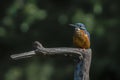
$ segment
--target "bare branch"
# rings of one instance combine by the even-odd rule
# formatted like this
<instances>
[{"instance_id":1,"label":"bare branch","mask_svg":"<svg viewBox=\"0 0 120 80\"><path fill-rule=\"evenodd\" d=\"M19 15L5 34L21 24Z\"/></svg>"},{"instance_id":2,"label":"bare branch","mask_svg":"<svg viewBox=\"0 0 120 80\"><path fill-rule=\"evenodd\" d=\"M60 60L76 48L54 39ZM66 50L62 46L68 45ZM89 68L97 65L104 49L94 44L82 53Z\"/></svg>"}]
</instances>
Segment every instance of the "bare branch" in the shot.
<instances>
[{"instance_id":1,"label":"bare branch","mask_svg":"<svg viewBox=\"0 0 120 80\"><path fill-rule=\"evenodd\" d=\"M85 49L85 50L78 48L70 48L66 47L52 48L44 48L41 43L37 42L35 42L34 45L35 49L36 48L38 49L31 51L18 54L15 54L11 55L11 58L14 59L18 59L22 58L31 57L34 55L39 55L37 54L42 55L70 55L74 57L74 56L79 58L80 60L76 63L74 73L74 80L89 80L89 71L91 60L91 53L92 55L91 49Z\"/></svg>"}]
</instances>

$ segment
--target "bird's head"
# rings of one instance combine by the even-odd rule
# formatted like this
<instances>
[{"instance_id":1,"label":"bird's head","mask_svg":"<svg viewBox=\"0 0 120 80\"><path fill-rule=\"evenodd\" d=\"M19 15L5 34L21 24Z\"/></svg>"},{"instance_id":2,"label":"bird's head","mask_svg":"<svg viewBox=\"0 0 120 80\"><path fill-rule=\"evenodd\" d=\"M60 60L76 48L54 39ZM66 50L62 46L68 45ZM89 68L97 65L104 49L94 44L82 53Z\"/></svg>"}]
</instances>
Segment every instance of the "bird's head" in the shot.
<instances>
[{"instance_id":1,"label":"bird's head","mask_svg":"<svg viewBox=\"0 0 120 80\"><path fill-rule=\"evenodd\" d=\"M76 24L71 24L69 25L75 27L75 30L86 30L86 28L84 24L80 23L74 23Z\"/></svg>"}]
</instances>

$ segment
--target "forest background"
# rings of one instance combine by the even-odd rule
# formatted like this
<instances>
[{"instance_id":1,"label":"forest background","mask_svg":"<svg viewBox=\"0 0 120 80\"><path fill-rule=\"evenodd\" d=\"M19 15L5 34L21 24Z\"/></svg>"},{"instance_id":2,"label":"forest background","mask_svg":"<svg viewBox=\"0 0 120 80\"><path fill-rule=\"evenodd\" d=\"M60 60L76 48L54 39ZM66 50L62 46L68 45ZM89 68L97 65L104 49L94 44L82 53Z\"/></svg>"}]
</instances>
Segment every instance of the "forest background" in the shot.
<instances>
[{"instance_id":1,"label":"forest background","mask_svg":"<svg viewBox=\"0 0 120 80\"><path fill-rule=\"evenodd\" d=\"M35 40L39 41L46 47L73 47L72 40L73 28L69 26L68 25L68 24L73 23L80 22L85 24L87 28L91 35L92 62L91 64L90 75L91 80L120 80L120 60L119 55L120 57L120 50L119 52L120 46L120 26L119 28L120 22L120 9L119 11L120 5L120 0L0 0L0 80L19 80L17 79L26 80L73 80L74 63L71 57L59 56L53 56L55 57L49 56L37 56L25 59L18 60L16 61L11 59L10 56L12 54L16 54L33 50L33 45L32 45Z\"/></svg>"}]
</instances>

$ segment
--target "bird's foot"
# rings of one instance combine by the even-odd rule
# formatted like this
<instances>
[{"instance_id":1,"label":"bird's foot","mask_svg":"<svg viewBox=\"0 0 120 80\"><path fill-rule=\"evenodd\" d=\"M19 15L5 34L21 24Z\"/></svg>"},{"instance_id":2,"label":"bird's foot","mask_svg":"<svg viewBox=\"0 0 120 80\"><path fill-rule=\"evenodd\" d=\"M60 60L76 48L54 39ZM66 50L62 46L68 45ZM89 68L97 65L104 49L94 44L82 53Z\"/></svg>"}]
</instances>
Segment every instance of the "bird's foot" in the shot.
<instances>
[{"instance_id":1,"label":"bird's foot","mask_svg":"<svg viewBox=\"0 0 120 80\"><path fill-rule=\"evenodd\" d=\"M84 48L81 50L84 52L86 52L86 49Z\"/></svg>"}]
</instances>

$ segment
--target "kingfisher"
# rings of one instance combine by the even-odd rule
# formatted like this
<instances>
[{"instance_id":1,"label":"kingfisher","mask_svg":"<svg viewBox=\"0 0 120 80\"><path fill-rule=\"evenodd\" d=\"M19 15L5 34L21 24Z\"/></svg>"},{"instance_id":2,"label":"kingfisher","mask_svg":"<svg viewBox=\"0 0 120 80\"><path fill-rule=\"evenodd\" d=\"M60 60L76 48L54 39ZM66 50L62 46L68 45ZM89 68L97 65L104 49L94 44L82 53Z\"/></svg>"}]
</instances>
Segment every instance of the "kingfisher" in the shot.
<instances>
[{"instance_id":1,"label":"kingfisher","mask_svg":"<svg viewBox=\"0 0 120 80\"><path fill-rule=\"evenodd\" d=\"M84 50L90 48L90 35L88 31L87 30L85 25L81 23L76 23L74 24L70 24L70 26L73 26L75 30L74 31L73 38L73 42L74 46L76 46L78 48L82 48L84 52L85 51L87 50ZM81 61L77 62L74 73L74 80L85 80L83 79L88 80L89 80L88 77L89 79L89 74L85 71L88 71L88 68L84 66L85 64L82 59Z\"/></svg>"},{"instance_id":2,"label":"kingfisher","mask_svg":"<svg viewBox=\"0 0 120 80\"><path fill-rule=\"evenodd\" d=\"M74 29L73 40L73 45L79 48L86 49L90 48L90 35L88 31L87 30L85 25L81 23L76 23L74 24L70 24L70 26L73 26L75 30Z\"/></svg>"}]
</instances>

